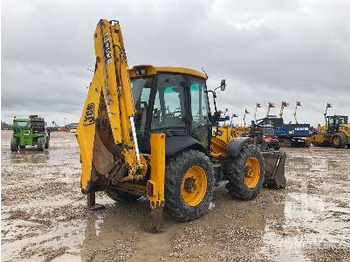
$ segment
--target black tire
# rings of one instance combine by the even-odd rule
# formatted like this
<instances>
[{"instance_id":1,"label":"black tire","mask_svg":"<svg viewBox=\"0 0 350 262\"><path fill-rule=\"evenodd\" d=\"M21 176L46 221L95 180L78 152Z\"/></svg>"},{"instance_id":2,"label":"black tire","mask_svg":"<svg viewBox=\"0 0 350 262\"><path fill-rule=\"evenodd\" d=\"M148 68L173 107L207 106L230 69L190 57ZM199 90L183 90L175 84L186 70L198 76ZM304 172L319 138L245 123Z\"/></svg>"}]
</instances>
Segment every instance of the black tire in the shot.
<instances>
[{"instance_id":1,"label":"black tire","mask_svg":"<svg viewBox=\"0 0 350 262\"><path fill-rule=\"evenodd\" d=\"M48 149L49 147L49 139L47 139L45 143L45 148Z\"/></svg>"},{"instance_id":2,"label":"black tire","mask_svg":"<svg viewBox=\"0 0 350 262\"><path fill-rule=\"evenodd\" d=\"M118 202L133 202L139 199L140 197L139 195L135 195L127 192L122 191L116 188L111 187L104 190L108 197L109 197L115 201Z\"/></svg>"},{"instance_id":3,"label":"black tire","mask_svg":"<svg viewBox=\"0 0 350 262\"><path fill-rule=\"evenodd\" d=\"M17 152L18 150L18 139L16 137L12 137L11 140L11 142L10 147L12 152Z\"/></svg>"},{"instance_id":4,"label":"black tire","mask_svg":"<svg viewBox=\"0 0 350 262\"><path fill-rule=\"evenodd\" d=\"M257 140L257 144L260 148L261 152L262 151L268 150L269 146L268 146L267 142L260 137L258 137Z\"/></svg>"},{"instance_id":5,"label":"black tire","mask_svg":"<svg viewBox=\"0 0 350 262\"><path fill-rule=\"evenodd\" d=\"M278 143L273 146L274 150L278 151L280 148L280 144Z\"/></svg>"},{"instance_id":6,"label":"black tire","mask_svg":"<svg viewBox=\"0 0 350 262\"><path fill-rule=\"evenodd\" d=\"M193 150L187 150L189 151L184 151L169 159L166 166L165 189L165 212L172 218L179 221L188 221L196 219L203 215L209 208L209 205L212 199L214 185L215 181L212 165L208 156L199 151ZM186 172L192 167L198 167L205 173L206 179L206 186L204 195L198 204L191 206L183 199L181 188Z\"/></svg>"},{"instance_id":7,"label":"black tire","mask_svg":"<svg viewBox=\"0 0 350 262\"><path fill-rule=\"evenodd\" d=\"M336 133L332 138L332 146L336 148L344 148L346 144L347 140L347 139L344 133Z\"/></svg>"},{"instance_id":8,"label":"black tire","mask_svg":"<svg viewBox=\"0 0 350 262\"><path fill-rule=\"evenodd\" d=\"M44 138L40 137L37 139L37 147L38 151L43 151L44 149L44 142L45 144Z\"/></svg>"},{"instance_id":9,"label":"black tire","mask_svg":"<svg viewBox=\"0 0 350 262\"><path fill-rule=\"evenodd\" d=\"M291 147L300 147L298 142L294 141L291 141Z\"/></svg>"},{"instance_id":10,"label":"black tire","mask_svg":"<svg viewBox=\"0 0 350 262\"><path fill-rule=\"evenodd\" d=\"M234 158L228 158L224 171L225 173L225 177L229 182L226 186L231 196L243 200L249 200L253 199L258 195L261 190L263 186L265 169L264 159L260 151L259 147L252 144L245 144L242 148L238 156ZM257 182L255 186L251 188L247 186L245 182L246 166L246 162L250 157L254 157L258 160L259 164L260 171L259 176Z\"/></svg>"}]
</instances>

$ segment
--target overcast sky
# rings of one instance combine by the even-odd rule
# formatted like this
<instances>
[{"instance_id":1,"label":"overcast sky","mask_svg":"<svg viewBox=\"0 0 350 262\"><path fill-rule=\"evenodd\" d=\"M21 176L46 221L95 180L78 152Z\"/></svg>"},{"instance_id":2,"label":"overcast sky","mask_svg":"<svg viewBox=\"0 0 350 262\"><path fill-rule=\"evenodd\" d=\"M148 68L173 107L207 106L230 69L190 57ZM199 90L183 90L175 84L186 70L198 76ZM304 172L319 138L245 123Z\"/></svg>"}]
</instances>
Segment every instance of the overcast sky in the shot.
<instances>
[{"instance_id":1,"label":"overcast sky","mask_svg":"<svg viewBox=\"0 0 350 262\"><path fill-rule=\"evenodd\" d=\"M3 0L1 13L2 111L2 121L12 121L12 116L27 116L34 113L44 116L48 122L55 120L60 124L78 121L92 75L87 69L94 69L93 33L99 18L115 19L120 21L130 65L145 64L184 66L199 70L203 67L210 78L207 84L213 88L219 85L221 78L226 78L227 90L218 94L219 107L241 115L236 121L241 123L245 107L251 111L251 120L256 102L262 103L263 107L258 113L258 118L266 115L266 106L269 101L277 105L272 114L278 114L281 101L288 101L290 105L285 112L285 122L292 121L295 101L299 100L302 104L298 111L298 121L315 124L323 121L323 113L326 102L330 102L334 107L329 113L350 114L350 1L297 0L215 1L116 1L65 1Z\"/></svg>"}]
</instances>

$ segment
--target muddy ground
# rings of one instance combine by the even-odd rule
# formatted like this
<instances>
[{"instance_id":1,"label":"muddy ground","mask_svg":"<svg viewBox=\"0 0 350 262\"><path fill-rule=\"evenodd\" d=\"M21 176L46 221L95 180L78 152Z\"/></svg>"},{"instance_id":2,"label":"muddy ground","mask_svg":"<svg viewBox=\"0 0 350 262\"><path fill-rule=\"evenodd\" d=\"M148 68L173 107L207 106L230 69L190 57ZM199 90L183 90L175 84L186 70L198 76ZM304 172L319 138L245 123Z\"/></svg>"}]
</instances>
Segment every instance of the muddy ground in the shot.
<instances>
[{"instance_id":1,"label":"muddy ground","mask_svg":"<svg viewBox=\"0 0 350 262\"><path fill-rule=\"evenodd\" d=\"M97 202L106 206L105 210L92 212L85 209L86 198L80 192L79 185L80 167L77 144L73 133L52 133L50 149L44 152L37 152L34 148L12 154L9 147L11 132L2 130L1 152L2 156L1 183L1 249L2 261L28 260L33 261L200 261L350 261L350 149L317 148L303 149L287 149L286 175L288 180L288 187L283 190L264 189L254 201L244 202L231 199L223 186L218 187L215 192L212 210L199 219L191 222L181 223L165 219L166 232L161 234L151 234L146 230L151 222L151 216L147 201L141 200L131 204L115 203L102 193L97 195Z\"/></svg>"}]
</instances>

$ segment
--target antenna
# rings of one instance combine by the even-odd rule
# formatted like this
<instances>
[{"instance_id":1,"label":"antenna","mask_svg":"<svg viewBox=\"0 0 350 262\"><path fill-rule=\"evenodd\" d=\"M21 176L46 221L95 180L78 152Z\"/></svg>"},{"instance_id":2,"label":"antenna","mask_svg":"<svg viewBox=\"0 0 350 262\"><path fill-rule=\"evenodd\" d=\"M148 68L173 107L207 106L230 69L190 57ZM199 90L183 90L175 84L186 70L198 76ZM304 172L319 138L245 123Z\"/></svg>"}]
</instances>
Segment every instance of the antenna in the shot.
<instances>
[{"instance_id":1,"label":"antenna","mask_svg":"<svg viewBox=\"0 0 350 262\"><path fill-rule=\"evenodd\" d=\"M209 77L204 69L205 68L201 68L201 69L206 76L208 79Z\"/></svg>"}]
</instances>

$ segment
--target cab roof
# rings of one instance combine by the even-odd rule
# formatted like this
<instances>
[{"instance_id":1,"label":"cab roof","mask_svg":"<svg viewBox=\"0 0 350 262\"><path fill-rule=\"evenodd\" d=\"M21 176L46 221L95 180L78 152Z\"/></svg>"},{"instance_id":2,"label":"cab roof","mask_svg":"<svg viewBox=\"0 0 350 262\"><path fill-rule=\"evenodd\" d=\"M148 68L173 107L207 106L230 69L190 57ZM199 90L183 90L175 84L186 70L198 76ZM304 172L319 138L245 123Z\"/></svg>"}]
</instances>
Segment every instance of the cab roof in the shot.
<instances>
[{"instance_id":1,"label":"cab roof","mask_svg":"<svg viewBox=\"0 0 350 262\"><path fill-rule=\"evenodd\" d=\"M348 116L344 115L330 115L326 117L329 118L335 118L339 117L344 118L348 118Z\"/></svg>"},{"instance_id":2,"label":"cab roof","mask_svg":"<svg viewBox=\"0 0 350 262\"><path fill-rule=\"evenodd\" d=\"M26 118L14 118L14 121L25 121L29 122L30 120Z\"/></svg>"},{"instance_id":3,"label":"cab roof","mask_svg":"<svg viewBox=\"0 0 350 262\"><path fill-rule=\"evenodd\" d=\"M154 75L158 73L176 73L185 74L201 78L205 80L208 78L205 74L196 70L188 68L182 67L161 66L145 65L137 65L130 69L129 70L129 74L131 78L146 75Z\"/></svg>"}]
</instances>

